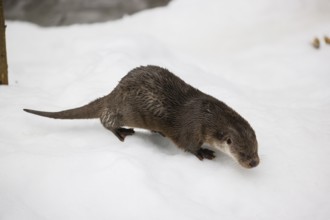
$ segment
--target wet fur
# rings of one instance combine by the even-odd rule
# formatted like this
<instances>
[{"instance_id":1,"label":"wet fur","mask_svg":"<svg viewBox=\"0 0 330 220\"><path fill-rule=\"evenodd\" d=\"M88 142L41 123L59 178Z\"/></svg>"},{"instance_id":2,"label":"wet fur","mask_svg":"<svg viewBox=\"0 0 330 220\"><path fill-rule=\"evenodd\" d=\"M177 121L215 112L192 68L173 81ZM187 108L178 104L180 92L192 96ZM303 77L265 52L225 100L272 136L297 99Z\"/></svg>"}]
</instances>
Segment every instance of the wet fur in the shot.
<instances>
[{"instance_id":1,"label":"wet fur","mask_svg":"<svg viewBox=\"0 0 330 220\"><path fill-rule=\"evenodd\" d=\"M110 130L123 142L125 137L134 133L133 128L142 128L157 132L171 139L179 148L192 153L200 159L206 158L209 159L214 159L214 152L208 149L202 148L203 143L211 145L221 145L229 139L233 142L230 148L232 153L237 157L239 162L240 157L238 156L241 151L246 153L250 158L250 160L256 160L257 156L257 143L255 134L248 122L232 109L222 102L210 96L187 84L182 80L167 70L163 68L155 66L142 66L132 70L124 77L110 94L81 107L69 110L58 112L46 112L24 109L25 111L42 116L59 119L80 119L99 118L104 127Z\"/></svg>"}]
</instances>

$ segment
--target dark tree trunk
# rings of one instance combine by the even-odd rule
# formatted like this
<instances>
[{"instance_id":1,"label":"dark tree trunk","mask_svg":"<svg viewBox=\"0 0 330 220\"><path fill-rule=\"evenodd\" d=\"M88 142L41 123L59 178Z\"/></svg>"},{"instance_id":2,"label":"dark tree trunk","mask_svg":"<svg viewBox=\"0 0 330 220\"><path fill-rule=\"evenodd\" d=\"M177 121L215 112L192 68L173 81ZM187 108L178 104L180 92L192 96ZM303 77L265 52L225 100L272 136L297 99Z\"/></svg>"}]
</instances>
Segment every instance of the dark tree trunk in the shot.
<instances>
[{"instance_id":1,"label":"dark tree trunk","mask_svg":"<svg viewBox=\"0 0 330 220\"><path fill-rule=\"evenodd\" d=\"M6 25L5 27L4 13L3 0L0 0L0 85L5 84L3 85L8 85L8 68L6 52L6 46L5 33Z\"/></svg>"}]
</instances>

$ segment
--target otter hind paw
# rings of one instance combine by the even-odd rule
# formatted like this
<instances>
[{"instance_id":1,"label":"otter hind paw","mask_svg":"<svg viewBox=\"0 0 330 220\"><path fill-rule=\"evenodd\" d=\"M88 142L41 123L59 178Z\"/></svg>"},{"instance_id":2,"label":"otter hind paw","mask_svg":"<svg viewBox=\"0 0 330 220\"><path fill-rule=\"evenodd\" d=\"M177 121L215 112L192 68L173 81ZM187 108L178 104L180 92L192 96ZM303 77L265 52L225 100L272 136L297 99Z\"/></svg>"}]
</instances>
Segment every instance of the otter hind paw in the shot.
<instances>
[{"instance_id":1,"label":"otter hind paw","mask_svg":"<svg viewBox=\"0 0 330 220\"><path fill-rule=\"evenodd\" d=\"M116 129L114 133L115 133L115 135L120 139L118 140L124 141L126 137L126 136L131 135L133 135L135 133L134 129L121 128L117 128L119 129Z\"/></svg>"}]
</instances>

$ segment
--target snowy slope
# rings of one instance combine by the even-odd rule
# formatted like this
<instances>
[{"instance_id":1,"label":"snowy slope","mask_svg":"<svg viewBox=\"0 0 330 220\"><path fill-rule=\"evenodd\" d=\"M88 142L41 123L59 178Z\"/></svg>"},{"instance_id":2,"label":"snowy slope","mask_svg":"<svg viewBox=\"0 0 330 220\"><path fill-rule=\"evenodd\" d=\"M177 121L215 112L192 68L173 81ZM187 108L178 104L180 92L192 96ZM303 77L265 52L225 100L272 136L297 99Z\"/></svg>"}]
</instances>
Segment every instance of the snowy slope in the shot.
<instances>
[{"instance_id":1,"label":"snowy slope","mask_svg":"<svg viewBox=\"0 0 330 220\"><path fill-rule=\"evenodd\" d=\"M149 10L119 21L100 24L45 29L26 23L8 22L7 34L10 86L0 88L0 220L28 219L35 220L51 219L257 219L330 219L330 172L329 168L330 142L330 46L322 43L320 51L312 48L309 43L315 36L330 35L330 4L325 0L260 1L226 0L221 1L175 0L166 8ZM215 160L201 162L193 156L178 149L168 140L156 134L140 131L122 143L96 120L58 121L39 117L22 112L22 108L28 108L53 111L79 106L110 92L121 78L132 68L148 64L164 66L199 89L224 101L245 117L255 129L258 137L261 162L257 168L249 170L242 168L228 157L218 152Z\"/></svg>"}]
</instances>

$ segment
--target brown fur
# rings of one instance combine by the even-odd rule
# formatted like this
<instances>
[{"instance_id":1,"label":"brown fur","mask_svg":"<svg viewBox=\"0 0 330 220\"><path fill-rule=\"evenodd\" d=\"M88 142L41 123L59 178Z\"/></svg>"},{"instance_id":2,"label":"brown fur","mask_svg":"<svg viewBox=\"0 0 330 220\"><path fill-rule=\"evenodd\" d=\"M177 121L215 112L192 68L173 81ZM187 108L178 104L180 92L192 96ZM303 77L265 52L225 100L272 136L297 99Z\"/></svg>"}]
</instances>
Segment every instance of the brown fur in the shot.
<instances>
[{"instance_id":1,"label":"brown fur","mask_svg":"<svg viewBox=\"0 0 330 220\"><path fill-rule=\"evenodd\" d=\"M133 128L142 128L157 132L171 139L178 147L194 154L200 159L206 158L211 160L215 157L214 152L208 149L202 148L203 142L212 145L221 145L225 143L230 147L230 151L241 165L248 168L256 166L259 162L259 158L257 152L257 142L255 133L247 121L224 103L194 88L164 68L154 66L137 67L131 71L124 77L110 94L96 100L85 106L69 110L58 112L46 112L24 109L25 111L42 116L59 119L67 119L100 118L102 125L111 131L123 142L125 137L134 133Z\"/></svg>"}]
</instances>

